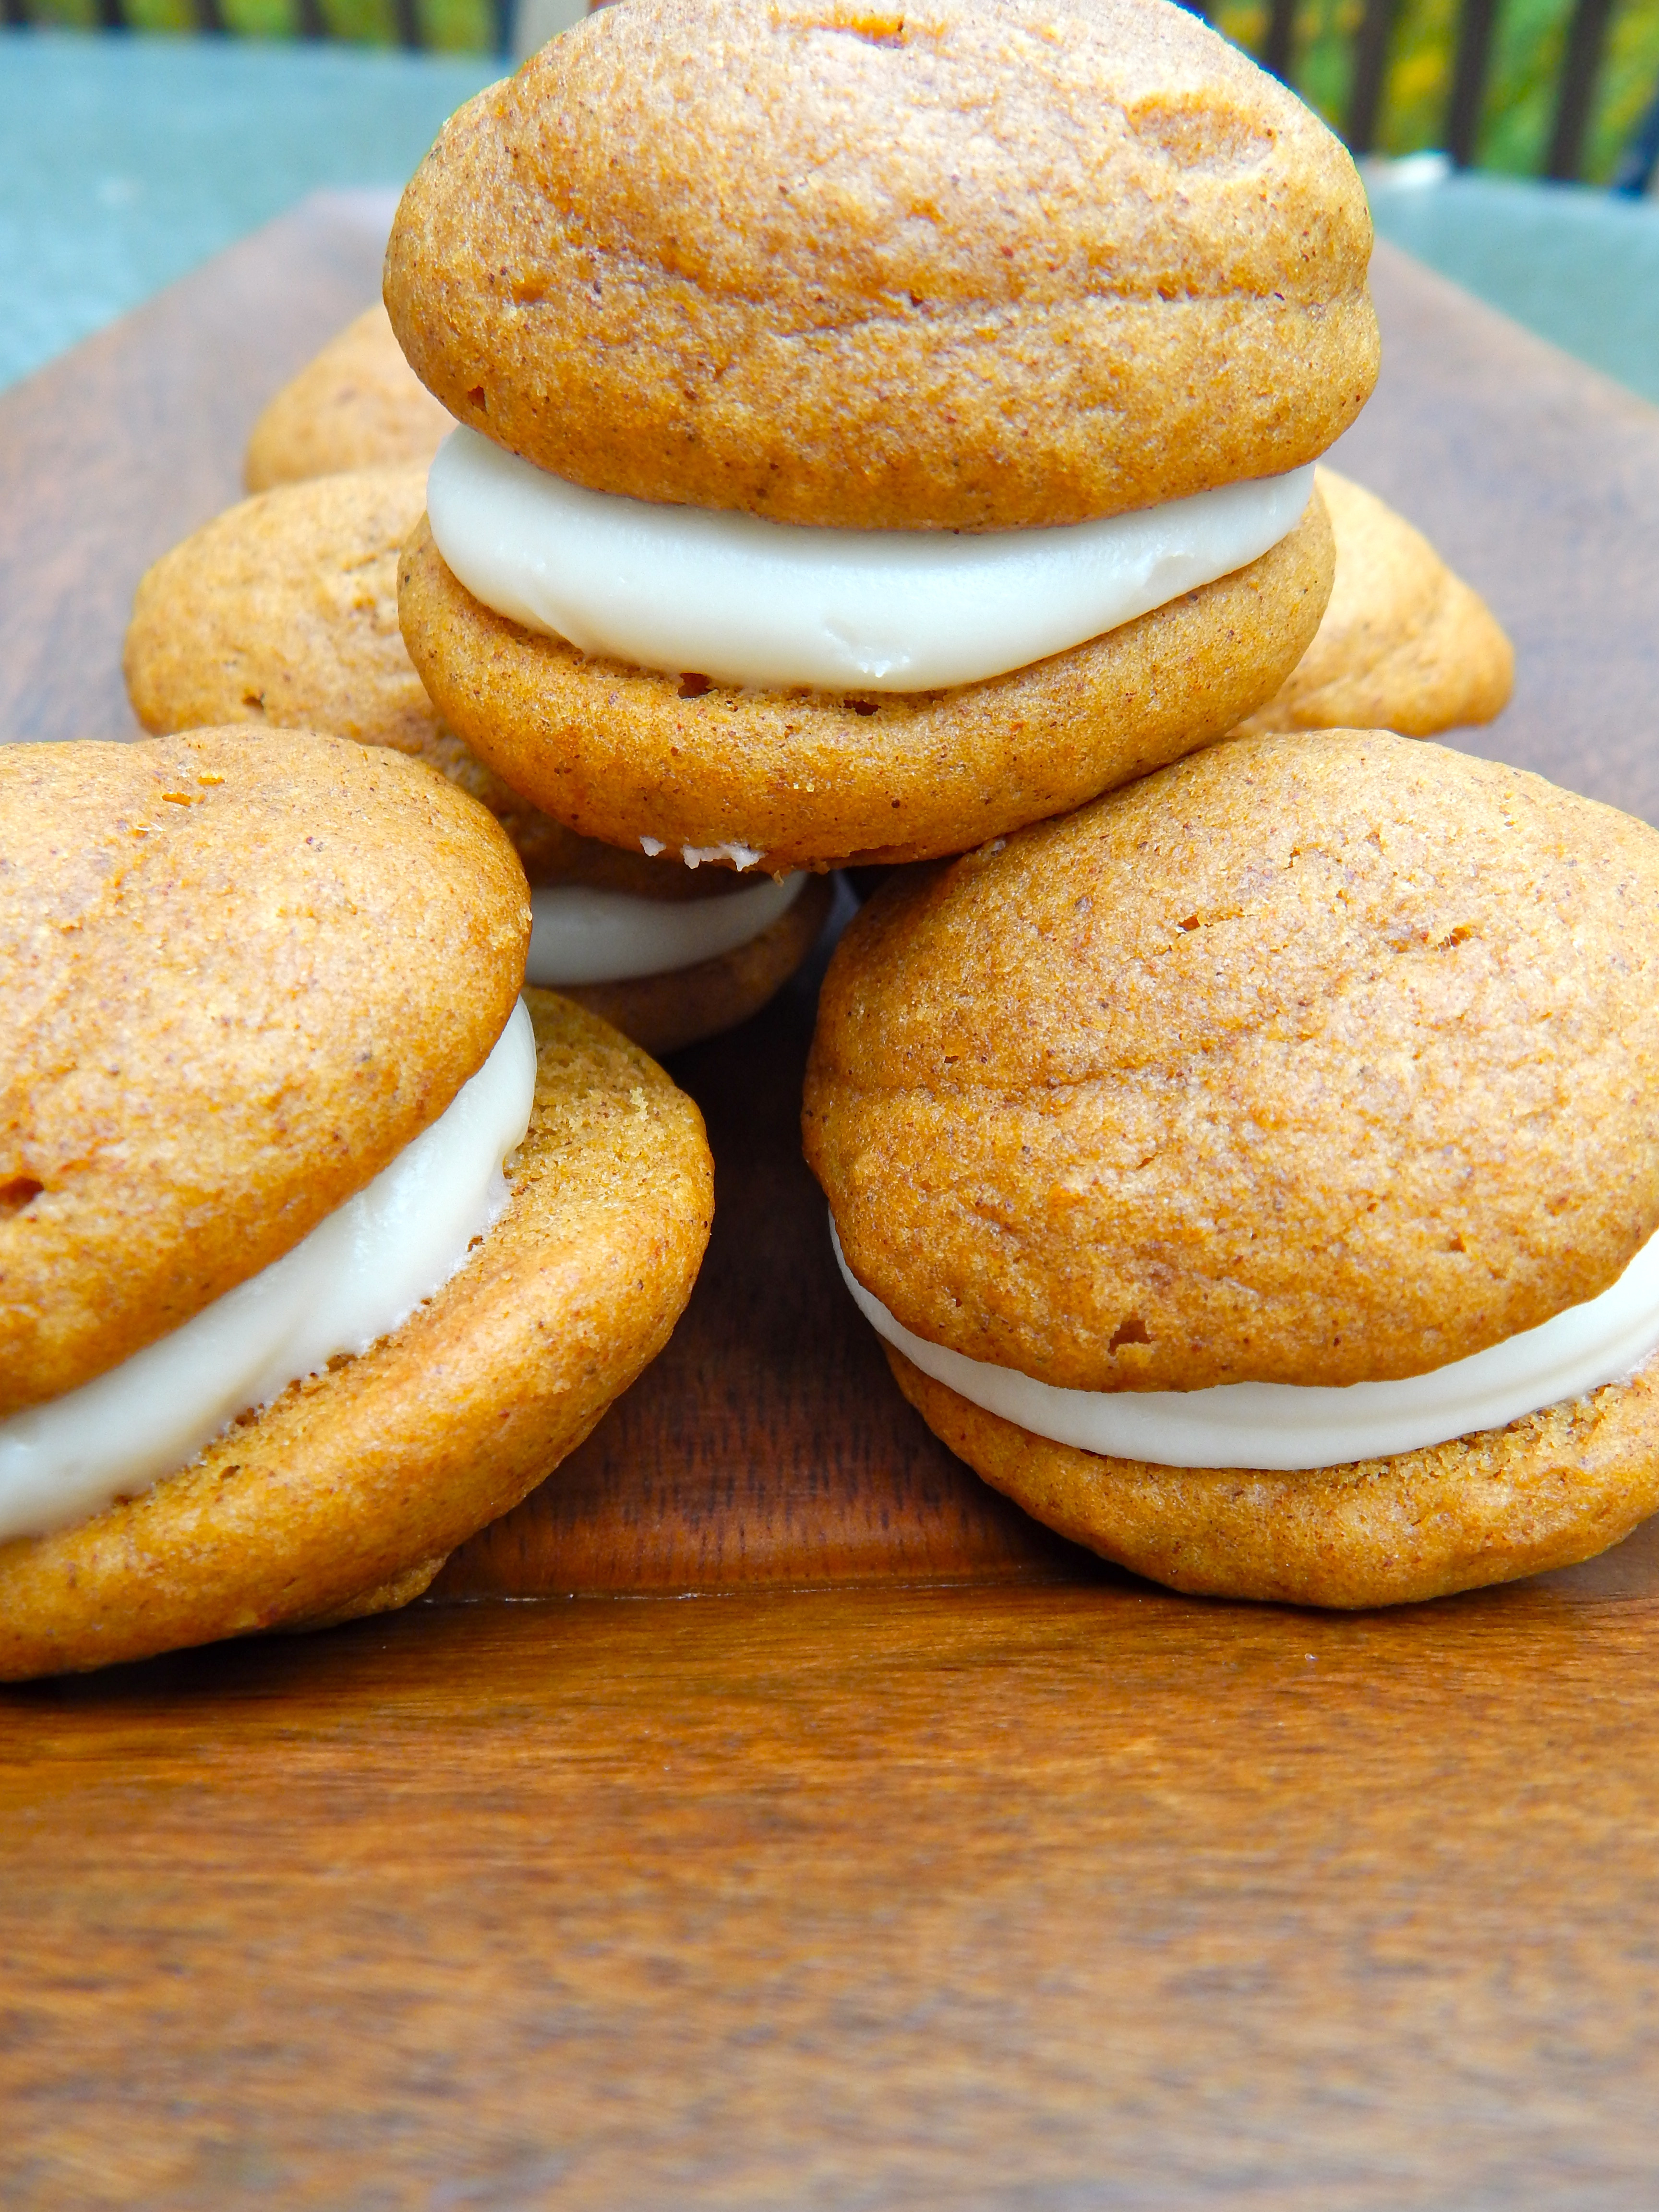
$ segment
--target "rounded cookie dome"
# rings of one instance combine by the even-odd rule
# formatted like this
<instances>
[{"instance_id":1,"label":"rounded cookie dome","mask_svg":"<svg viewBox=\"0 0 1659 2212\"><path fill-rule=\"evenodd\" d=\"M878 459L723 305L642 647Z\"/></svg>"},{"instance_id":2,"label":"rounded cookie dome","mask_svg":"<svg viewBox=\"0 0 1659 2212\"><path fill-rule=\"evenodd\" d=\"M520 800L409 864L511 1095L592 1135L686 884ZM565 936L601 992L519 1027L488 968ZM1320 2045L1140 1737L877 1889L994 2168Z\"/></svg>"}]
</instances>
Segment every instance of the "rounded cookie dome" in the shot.
<instances>
[{"instance_id":1,"label":"rounded cookie dome","mask_svg":"<svg viewBox=\"0 0 1659 2212\"><path fill-rule=\"evenodd\" d=\"M1351 726L1389 728L1402 735L1422 736L1492 720L1507 703L1513 688L1514 653L1507 636L1480 596L1449 568L1426 538L1378 497L1326 466L1316 477L1332 522L1337 555L1332 592L1313 642L1277 693L1240 726L1240 733Z\"/></svg>"},{"instance_id":2,"label":"rounded cookie dome","mask_svg":"<svg viewBox=\"0 0 1659 2212\"><path fill-rule=\"evenodd\" d=\"M1297 100L1192 15L1164 0L934 0L898 11L819 0L633 0L592 17L453 116L404 196L387 252L385 299L410 365L453 414L544 468L597 489L816 525L988 530L1084 520L1289 469L1320 453L1352 421L1376 381L1378 342L1365 280L1371 234L1364 194L1346 152Z\"/></svg>"},{"instance_id":3,"label":"rounded cookie dome","mask_svg":"<svg viewBox=\"0 0 1659 2212\"><path fill-rule=\"evenodd\" d=\"M251 434L244 460L244 480L250 493L343 471L428 463L453 423L411 373L393 335L383 304L376 303L337 334L265 405Z\"/></svg>"},{"instance_id":4,"label":"rounded cookie dome","mask_svg":"<svg viewBox=\"0 0 1659 2212\"><path fill-rule=\"evenodd\" d=\"M806 1087L805 1141L855 1275L916 1335L1066 1388L1178 1390L1243 1381L1334 1385L1421 1374L1503 1340L1607 1288L1659 1225L1659 835L1644 824L1511 769L1384 733L1346 732L1241 739L1197 755L1079 811L887 885L848 929L826 982Z\"/></svg>"},{"instance_id":5,"label":"rounded cookie dome","mask_svg":"<svg viewBox=\"0 0 1659 2212\"><path fill-rule=\"evenodd\" d=\"M0 1046L0 1416L61 1395L161 1337L291 1249L440 1115L489 1054L511 1013L524 973L530 914L525 878L506 836L483 809L416 761L337 738L240 727L137 742L0 747L0 963L9 1013Z\"/></svg>"},{"instance_id":6,"label":"rounded cookie dome","mask_svg":"<svg viewBox=\"0 0 1659 2212\"><path fill-rule=\"evenodd\" d=\"M592 880L652 894L678 882L672 872L580 837L526 802L447 727L410 660L399 629L397 575L400 548L424 518L426 468L409 465L338 472L281 484L224 511L161 557L139 582L122 659L130 697L138 719L154 735L243 723L331 732L417 756L484 805L502 823L531 880Z\"/></svg>"},{"instance_id":7,"label":"rounded cookie dome","mask_svg":"<svg viewBox=\"0 0 1659 2212\"><path fill-rule=\"evenodd\" d=\"M155 734L243 722L321 730L426 757L442 767L443 726L405 653L398 625L395 578L399 549L424 514L426 469L410 465L330 474L276 487L228 508L161 556L140 580L124 649L124 672L136 714Z\"/></svg>"}]
</instances>

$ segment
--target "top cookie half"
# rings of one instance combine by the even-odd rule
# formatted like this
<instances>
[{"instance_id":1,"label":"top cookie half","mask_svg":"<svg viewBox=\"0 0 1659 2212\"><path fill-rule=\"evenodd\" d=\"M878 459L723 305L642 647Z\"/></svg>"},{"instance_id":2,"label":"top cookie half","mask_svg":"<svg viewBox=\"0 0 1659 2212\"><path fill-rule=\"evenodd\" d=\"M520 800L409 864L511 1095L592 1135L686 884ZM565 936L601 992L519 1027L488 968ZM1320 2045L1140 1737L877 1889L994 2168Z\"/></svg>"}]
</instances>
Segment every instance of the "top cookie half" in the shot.
<instances>
[{"instance_id":1,"label":"top cookie half","mask_svg":"<svg viewBox=\"0 0 1659 2212\"><path fill-rule=\"evenodd\" d=\"M0 1419L73 1390L178 1328L294 1248L434 1121L489 1054L519 996L531 923L527 891L512 847L489 813L437 774L399 754L312 732L232 727L134 743L41 744L0 747Z\"/></svg>"},{"instance_id":2,"label":"top cookie half","mask_svg":"<svg viewBox=\"0 0 1659 2212\"><path fill-rule=\"evenodd\" d=\"M453 116L404 194L387 251L385 300L410 365L453 414L537 465L592 489L804 524L989 530L1078 522L1285 471L1321 453L1353 419L1375 383L1379 349L1365 277L1372 235L1364 191L1345 149L1299 101L1193 16L1163 0L934 0L902 13L818 0L634 0L592 17Z\"/></svg>"}]
</instances>

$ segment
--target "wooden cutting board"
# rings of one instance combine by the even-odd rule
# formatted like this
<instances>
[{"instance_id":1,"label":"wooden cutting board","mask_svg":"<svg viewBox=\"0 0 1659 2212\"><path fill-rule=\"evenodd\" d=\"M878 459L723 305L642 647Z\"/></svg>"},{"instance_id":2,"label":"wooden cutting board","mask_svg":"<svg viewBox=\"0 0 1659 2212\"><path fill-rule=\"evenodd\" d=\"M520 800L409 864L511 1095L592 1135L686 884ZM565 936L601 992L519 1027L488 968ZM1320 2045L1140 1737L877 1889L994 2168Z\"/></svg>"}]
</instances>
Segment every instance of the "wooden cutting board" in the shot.
<instances>
[{"instance_id":1,"label":"wooden cutting board","mask_svg":"<svg viewBox=\"0 0 1659 2212\"><path fill-rule=\"evenodd\" d=\"M1216 2205L1285 2211L1647 2208L1659 2159L1659 2026L1651 1932L1659 1903L1659 1522L1587 1567L1429 1607L1355 1618L1192 1601L1139 1584L1047 1539L948 1459L903 1407L833 1278L793 1125L811 996L805 982L744 1031L676 1063L708 1114L720 1180L715 1243L670 1350L553 1481L450 1563L440 1605L320 1637L260 1640L0 1697L0 2202L20 2206L949 2207L961 2212ZM1338 459L1420 522L1495 605L1520 650L1516 702L1478 744L1658 819L1659 415L1393 254L1378 253L1384 383ZM0 737L126 731L117 656L131 591L145 562L234 495L241 439L261 400L374 292L386 201L315 200L0 399ZM724 1594L694 1604L458 1603L469 1597L696 1589Z\"/></svg>"}]
</instances>

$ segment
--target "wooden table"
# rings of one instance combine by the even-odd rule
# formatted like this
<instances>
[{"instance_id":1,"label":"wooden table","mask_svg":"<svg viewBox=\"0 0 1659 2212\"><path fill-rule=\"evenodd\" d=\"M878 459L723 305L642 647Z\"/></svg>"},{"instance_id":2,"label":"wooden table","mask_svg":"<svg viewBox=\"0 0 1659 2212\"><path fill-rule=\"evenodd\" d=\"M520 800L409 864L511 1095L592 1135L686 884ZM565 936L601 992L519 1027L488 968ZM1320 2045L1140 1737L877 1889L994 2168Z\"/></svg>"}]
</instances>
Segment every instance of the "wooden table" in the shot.
<instances>
[{"instance_id":1,"label":"wooden table","mask_svg":"<svg viewBox=\"0 0 1659 2212\"><path fill-rule=\"evenodd\" d=\"M901 1407L832 1280L792 1126L811 996L800 989L734 1039L676 1064L709 1114L720 1171L717 1238L688 1319L665 1358L543 1492L451 1563L443 1603L319 1638L269 1640L0 1694L0 2202L11 2205L997 2207L1648 2207L1659 2161L1658 1523L1590 1566L1426 1608L1349 1618L1190 1601L1100 1568L1037 1533L949 1460ZM1339 458L1425 525L1510 624L1522 654L1516 705L1481 744L1659 818L1653 620L1659 574L1659 416L1395 257L1380 256L1376 283L1391 352L1382 389ZM131 586L145 561L232 495L240 441L258 399L371 292L383 205L315 202L0 401L0 735L126 731L114 659ZM486 1601L574 1589L715 1592L689 1601Z\"/></svg>"}]
</instances>

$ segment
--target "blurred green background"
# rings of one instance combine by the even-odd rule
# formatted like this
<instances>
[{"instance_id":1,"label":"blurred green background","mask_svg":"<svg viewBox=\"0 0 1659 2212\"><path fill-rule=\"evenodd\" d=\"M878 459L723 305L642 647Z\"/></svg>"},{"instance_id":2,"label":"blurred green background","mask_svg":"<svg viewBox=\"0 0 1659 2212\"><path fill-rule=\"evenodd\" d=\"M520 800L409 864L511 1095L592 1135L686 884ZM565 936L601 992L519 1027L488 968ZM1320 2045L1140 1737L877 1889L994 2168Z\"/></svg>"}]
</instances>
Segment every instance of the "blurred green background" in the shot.
<instances>
[{"instance_id":1,"label":"blurred green background","mask_svg":"<svg viewBox=\"0 0 1659 2212\"><path fill-rule=\"evenodd\" d=\"M1501 0L1477 155L1480 169L1517 176L1539 174L1549 136L1571 0ZM1396 157L1443 145L1456 33L1457 0L1402 0L1395 31L1376 150ZM1613 12L1587 149L1584 180L1604 185L1659 82L1659 0L1620 0ZM1354 41L1363 10L1360 0L1303 0L1297 16L1297 89L1335 127L1346 106ZM1267 0L1220 0L1211 13L1217 27L1253 54L1260 52L1267 27Z\"/></svg>"},{"instance_id":2,"label":"blurred green background","mask_svg":"<svg viewBox=\"0 0 1659 2212\"><path fill-rule=\"evenodd\" d=\"M416 0L423 44L437 52L489 52L495 44L495 20L489 0ZM367 45L393 46L398 40L392 0L320 0L320 13L330 37ZM289 40L300 34L298 11L292 0L221 0L227 29L238 37ZM134 30L154 33L195 33L198 17L189 0L125 0L125 13ZM90 30L98 27L97 0L28 0L31 20L40 27Z\"/></svg>"}]
</instances>

